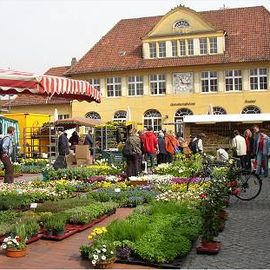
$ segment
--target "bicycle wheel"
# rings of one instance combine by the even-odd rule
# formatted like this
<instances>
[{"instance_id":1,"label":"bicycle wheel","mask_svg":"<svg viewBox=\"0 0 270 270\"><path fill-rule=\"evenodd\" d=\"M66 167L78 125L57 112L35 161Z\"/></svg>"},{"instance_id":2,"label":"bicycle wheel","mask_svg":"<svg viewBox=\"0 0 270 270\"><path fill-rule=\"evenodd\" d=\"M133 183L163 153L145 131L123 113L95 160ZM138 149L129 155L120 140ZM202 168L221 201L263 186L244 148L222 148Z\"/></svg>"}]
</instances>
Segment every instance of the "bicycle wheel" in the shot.
<instances>
[{"instance_id":1,"label":"bicycle wheel","mask_svg":"<svg viewBox=\"0 0 270 270\"><path fill-rule=\"evenodd\" d=\"M236 178L237 184L238 193L237 191L234 195L238 198L242 200L247 201L251 200L255 198L260 194L262 185L262 181L258 175L253 172L247 171L241 171L237 174Z\"/></svg>"}]
</instances>

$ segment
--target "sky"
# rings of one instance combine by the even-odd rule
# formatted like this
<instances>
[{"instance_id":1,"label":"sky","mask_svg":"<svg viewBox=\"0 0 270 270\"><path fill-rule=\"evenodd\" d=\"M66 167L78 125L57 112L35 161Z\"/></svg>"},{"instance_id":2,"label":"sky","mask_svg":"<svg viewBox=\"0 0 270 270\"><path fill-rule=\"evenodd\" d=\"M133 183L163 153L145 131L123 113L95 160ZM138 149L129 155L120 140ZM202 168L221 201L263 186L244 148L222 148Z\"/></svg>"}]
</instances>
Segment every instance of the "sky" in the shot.
<instances>
[{"instance_id":1,"label":"sky","mask_svg":"<svg viewBox=\"0 0 270 270\"><path fill-rule=\"evenodd\" d=\"M44 73L51 67L70 65L72 57L76 57L78 60L91 49L116 23L122 19L164 15L173 8L180 4L184 5L197 11L214 10L224 7L228 8L263 5L270 11L270 0L250 0L246 1L240 0L186 0L184 1L178 0L73 0L0 0L0 9L1 13L0 20L0 35L1 39L0 44L0 68L8 68L18 70L31 72L39 74Z\"/></svg>"}]
</instances>

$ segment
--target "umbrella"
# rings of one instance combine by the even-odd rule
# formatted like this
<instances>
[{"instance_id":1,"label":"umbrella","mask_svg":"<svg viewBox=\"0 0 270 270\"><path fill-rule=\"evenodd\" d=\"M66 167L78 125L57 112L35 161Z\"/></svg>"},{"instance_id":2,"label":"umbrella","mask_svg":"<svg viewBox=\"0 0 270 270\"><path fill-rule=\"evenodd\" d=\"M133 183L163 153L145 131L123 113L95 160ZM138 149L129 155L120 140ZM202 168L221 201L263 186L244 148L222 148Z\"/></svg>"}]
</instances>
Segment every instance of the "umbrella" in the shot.
<instances>
[{"instance_id":1,"label":"umbrella","mask_svg":"<svg viewBox=\"0 0 270 270\"><path fill-rule=\"evenodd\" d=\"M98 103L101 101L100 92L93 87L88 82L80 80L75 80L63 77L52 76L48 75L37 75L30 73L11 70L1 69L0 67L0 94L4 95L7 94L16 94L24 92L36 94L41 95L61 97L69 99L75 99L81 101L85 100L89 102L94 101Z\"/></svg>"},{"instance_id":2,"label":"umbrella","mask_svg":"<svg viewBox=\"0 0 270 270\"><path fill-rule=\"evenodd\" d=\"M74 118L61 119L54 122L54 125L57 126L61 126L65 128L66 129L74 128L80 126L92 127L100 124L100 120L98 119L94 119L79 117L72 117Z\"/></svg>"}]
</instances>

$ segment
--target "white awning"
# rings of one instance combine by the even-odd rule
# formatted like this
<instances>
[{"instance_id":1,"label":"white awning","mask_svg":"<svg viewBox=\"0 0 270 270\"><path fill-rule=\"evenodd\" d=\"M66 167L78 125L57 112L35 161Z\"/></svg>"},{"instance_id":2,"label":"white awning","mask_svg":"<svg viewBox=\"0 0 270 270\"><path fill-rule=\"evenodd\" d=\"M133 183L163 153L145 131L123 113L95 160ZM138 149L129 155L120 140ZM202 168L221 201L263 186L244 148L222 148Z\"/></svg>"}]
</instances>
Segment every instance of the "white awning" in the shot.
<instances>
[{"instance_id":1,"label":"white awning","mask_svg":"<svg viewBox=\"0 0 270 270\"><path fill-rule=\"evenodd\" d=\"M233 122L254 123L258 123L268 121L270 121L270 113L262 113L258 114L234 114L214 115L190 115L184 116L183 122L186 123L209 124L212 124L222 122Z\"/></svg>"}]
</instances>

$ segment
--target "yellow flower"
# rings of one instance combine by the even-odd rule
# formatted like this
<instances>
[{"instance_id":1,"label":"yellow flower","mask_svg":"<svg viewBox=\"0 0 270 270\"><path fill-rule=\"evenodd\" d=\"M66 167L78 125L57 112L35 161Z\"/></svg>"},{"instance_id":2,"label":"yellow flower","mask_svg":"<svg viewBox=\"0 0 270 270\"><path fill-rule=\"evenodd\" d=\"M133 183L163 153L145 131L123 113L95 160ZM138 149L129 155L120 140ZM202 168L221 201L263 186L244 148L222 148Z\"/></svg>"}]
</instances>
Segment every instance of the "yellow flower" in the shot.
<instances>
[{"instance_id":1,"label":"yellow flower","mask_svg":"<svg viewBox=\"0 0 270 270\"><path fill-rule=\"evenodd\" d=\"M88 240L94 239L93 238L93 236L92 235L88 235Z\"/></svg>"}]
</instances>

